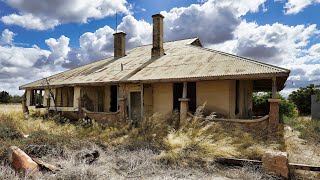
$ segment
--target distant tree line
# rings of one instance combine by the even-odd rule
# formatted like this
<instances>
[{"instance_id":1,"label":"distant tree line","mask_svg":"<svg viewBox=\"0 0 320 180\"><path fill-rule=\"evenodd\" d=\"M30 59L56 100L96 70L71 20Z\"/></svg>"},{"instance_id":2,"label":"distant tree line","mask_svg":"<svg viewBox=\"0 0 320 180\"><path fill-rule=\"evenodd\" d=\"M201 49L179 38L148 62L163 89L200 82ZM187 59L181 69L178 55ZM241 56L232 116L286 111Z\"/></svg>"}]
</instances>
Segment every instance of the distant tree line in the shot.
<instances>
[{"instance_id":1,"label":"distant tree line","mask_svg":"<svg viewBox=\"0 0 320 180\"><path fill-rule=\"evenodd\" d=\"M9 94L9 93L5 91L1 91L0 94L0 104L13 103L21 103L22 97L23 96L13 95L13 96Z\"/></svg>"}]
</instances>

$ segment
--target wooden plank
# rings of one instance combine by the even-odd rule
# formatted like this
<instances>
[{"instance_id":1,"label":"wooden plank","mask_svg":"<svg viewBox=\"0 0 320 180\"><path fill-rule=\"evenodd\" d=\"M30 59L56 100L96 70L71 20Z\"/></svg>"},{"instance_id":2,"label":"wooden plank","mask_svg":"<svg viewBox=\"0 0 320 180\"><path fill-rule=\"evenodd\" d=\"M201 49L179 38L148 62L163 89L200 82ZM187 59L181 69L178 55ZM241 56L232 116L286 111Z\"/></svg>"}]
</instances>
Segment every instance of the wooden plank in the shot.
<instances>
[{"instance_id":1,"label":"wooden plank","mask_svg":"<svg viewBox=\"0 0 320 180\"><path fill-rule=\"evenodd\" d=\"M243 159L233 158L219 158L215 161L221 164L229 165L234 166L242 166L245 164L262 165L263 163L262 161L256 160ZM313 171L320 171L320 166L316 166L308 165L303 164L289 163L289 168L292 169L300 170Z\"/></svg>"},{"instance_id":2,"label":"wooden plank","mask_svg":"<svg viewBox=\"0 0 320 180\"><path fill-rule=\"evenodd\" d=\"M243 159L231 158L219 158L218 157L217 162L221 164L225 164L235 166L243 166L245 164L262 165L262 161L256 160Z\"/></svg>"},{"instance_id":3,"label":"wooden plank","mask_svg":"<svg viewBox=\"0 0 320 180\"><path fill-rule=\"evenodd\" d=\"M292 169L300 170L313 171L320 171L320 166L314 166L302 164L289 163L289 167Z\"/></svg>"}]
</instances>

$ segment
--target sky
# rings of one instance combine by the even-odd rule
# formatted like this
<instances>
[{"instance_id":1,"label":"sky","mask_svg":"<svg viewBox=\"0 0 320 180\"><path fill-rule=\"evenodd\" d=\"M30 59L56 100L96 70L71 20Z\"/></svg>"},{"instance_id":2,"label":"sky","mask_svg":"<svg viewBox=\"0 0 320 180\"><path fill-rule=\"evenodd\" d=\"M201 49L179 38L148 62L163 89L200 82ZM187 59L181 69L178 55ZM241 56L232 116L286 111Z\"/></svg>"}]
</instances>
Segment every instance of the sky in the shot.
<instances>
[{"instance_id":1,"label":"sky","mask_svg":"<svg viewBox=\"0 0 320 180\"><path fill-rule=\"evenodd\" d=\"M126 43L128 50L137 46L152 43L152 20L151 15L161 13L164 17L164 37L165 41L199 37L205 47L255 59L259 61L290 69L291 73L285 88L281 93L286 96L293 91L311 83L320 85L320 0L166 0L68 0L0 0L0 91L4 90L14 94L21 95L24 91L19 91L17 87L38 79L108 57L113 55L113 33L117 30L126 32Z\"/></svg>"}]
</instances>

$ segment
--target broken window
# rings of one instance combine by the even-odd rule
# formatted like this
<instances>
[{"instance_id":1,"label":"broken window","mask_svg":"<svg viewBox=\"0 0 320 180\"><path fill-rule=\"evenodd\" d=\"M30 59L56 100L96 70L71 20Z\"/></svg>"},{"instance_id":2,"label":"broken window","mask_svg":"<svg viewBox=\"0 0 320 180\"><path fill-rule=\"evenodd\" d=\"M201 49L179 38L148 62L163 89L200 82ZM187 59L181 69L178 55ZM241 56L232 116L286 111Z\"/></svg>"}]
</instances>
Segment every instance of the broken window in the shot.
<instances>
[{"instance_id":1,"label":"broken window","mask_svg":"<svg viewBox=\"0 0 320 180\"><path fill-rule=\"evenodd\" d=\"M56 91L56 106L59 107L73 107L74 99L74 88L72 87L63 87L61 88L57 88Z\"/></svg>"},{"instance_id":2,"label":"broken window","mask_svg":"<svg viewBox=\"0 0 320 180\"><path fill-rule=\"evenodd\" d=\"M43 101L44 91L42 90L31 90L30 105L33 106L39 107L43 107Z\"/></svg>"},{"instance_id":3,"label":"broken window","mask_svg":"<svg viewBox=\"0 0 320 180\"><path fill-rule=\"evenodd\" d=\"M189 104L189 111L191 112L195 112L196 110L196 82L188 82L187 85L187 98L189 98L190 99ZM182 98L183 90L183 83L174 83L173 86L173 104L174 110L179 111L180 111L180 103L179 98Z\"/></svg>"}]
</instances>

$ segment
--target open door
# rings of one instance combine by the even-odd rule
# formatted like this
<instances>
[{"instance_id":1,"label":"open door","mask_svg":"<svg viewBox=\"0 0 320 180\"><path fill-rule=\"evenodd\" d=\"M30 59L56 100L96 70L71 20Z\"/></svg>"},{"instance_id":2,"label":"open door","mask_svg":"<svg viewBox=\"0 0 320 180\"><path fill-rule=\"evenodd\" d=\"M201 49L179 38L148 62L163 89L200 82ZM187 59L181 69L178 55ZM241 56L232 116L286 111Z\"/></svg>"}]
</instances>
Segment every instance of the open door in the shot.
<instances>
[{"instance_id":1,"label":"open door","mask_svg":"<svg viewBox=\"0 0 320 180\"><path fill-rule=\"evenodd\" d=\"M142 116L142 95L141 91L138 91L134 92L130 92L130 115L130 119L136 122L140 120L141 120Z\"/></svg>"}]
</instances>

